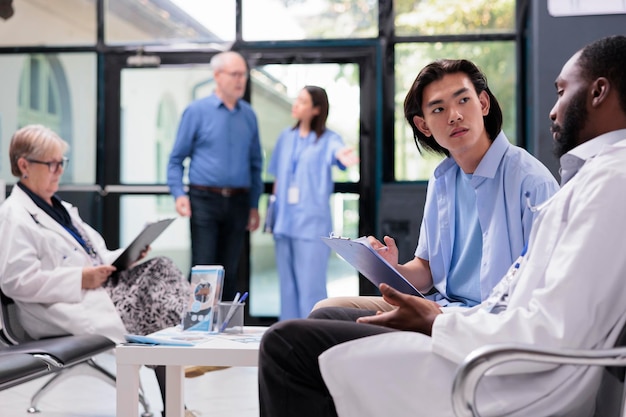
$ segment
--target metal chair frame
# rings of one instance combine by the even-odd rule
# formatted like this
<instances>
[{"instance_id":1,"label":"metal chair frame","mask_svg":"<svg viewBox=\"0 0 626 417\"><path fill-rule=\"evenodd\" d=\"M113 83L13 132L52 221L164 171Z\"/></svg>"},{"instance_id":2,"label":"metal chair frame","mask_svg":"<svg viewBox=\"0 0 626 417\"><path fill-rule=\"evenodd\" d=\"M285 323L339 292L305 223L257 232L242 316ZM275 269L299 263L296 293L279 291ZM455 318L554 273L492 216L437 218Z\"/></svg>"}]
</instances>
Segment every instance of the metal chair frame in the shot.
<instances>
[{"instance_id":1,"label":"metal chair frame","mask_svg":"<svg viewBox=\"0 0 626 417\"><path fill-rule=\"evenodd\" d=\"M457 417L480 417L476 403L476 391L479 383L487 371L501 364L514 361L525 361L541 363L587 366L603 366L608 368L609 373L622 382L624 381L624 368L626 364L626 349L624 345L624 329L615 347L610 349L594 350L582 350L548 349L516 344L502 344L485 346L474 351L466 358L457 371L453 385L452 394L452 401L453 409ZM622 388L620 410L620 416L625 416L624 389Z\"/></svg>"}]
</instances>

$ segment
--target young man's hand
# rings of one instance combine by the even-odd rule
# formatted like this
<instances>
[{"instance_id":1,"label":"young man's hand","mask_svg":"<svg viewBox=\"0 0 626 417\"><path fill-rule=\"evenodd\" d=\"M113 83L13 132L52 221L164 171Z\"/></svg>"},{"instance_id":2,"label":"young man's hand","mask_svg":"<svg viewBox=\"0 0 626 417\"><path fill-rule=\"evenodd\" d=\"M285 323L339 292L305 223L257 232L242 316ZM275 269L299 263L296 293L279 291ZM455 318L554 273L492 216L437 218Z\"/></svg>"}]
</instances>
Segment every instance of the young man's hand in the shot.
<instances>
[{"instance_id":1,"label":"young man's hand","mask_svg":"<svg viewBox=\"0 0 626 417\"><path fill-rule=\"evenodd\" d=\"M383 258L390 264L395 267L398 265L398 260L399 252L394 239L388 236L383 236L384 244L372 236L368 236L368 241L374 250Z\"/></svg>"}]
</instances>

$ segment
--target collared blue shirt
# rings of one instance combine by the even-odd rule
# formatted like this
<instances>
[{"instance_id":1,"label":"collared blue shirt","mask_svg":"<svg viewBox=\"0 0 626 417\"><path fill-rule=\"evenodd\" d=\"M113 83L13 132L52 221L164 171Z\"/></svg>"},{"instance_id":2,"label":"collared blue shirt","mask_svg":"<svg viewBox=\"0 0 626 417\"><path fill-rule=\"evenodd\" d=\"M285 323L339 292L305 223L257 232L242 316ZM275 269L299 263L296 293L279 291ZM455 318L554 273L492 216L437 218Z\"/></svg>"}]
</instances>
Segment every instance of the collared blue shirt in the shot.
<instances>
[{"instance_id":1,"label":"collared blue shirt","mask_svg":"<svg viewBox=\"0 0 626 417\"><path fill-rule=\"evenodd\" d=\"M249 188L251 207L257 208L263 184L261 179L262 163L262 156L256 115L249 104L240 99L233 110L229 110L214 92L211 96L192 102L183 113L179 126L175 143L171 153L168 166L167 181L171 194L176 198L185 194L183 186L183 161L190 156L189 175L189 182L196 185L220 187Z\"/></svg>"},{"instance_id":2,"label":"collared blue shirt","mask_svg":"<svg viewBox=\"0 0 626 417\"><path fill-rule=\"evenodd\" d=\"M281 235L304 239L318 239L322 236L328 236L332 229L332 223L329 199L334 189L332 177L333 164L341 169L346 169L335 157L336 152L344 146L342 139L336 132L328 129L317 140L315 132L310 132L306 138L300 138L298 129L288 128L282 131L275 146L268 168L268 172L274 175L277 183L275 208L277 214L273 232L274 236ZM299 201L295 204L288 203L288 190L291 185L299 188Z\"/></svg>"},{"instance_id":3,"label":"collared blue shirt","mask_svg":"<svg viewBox=\"0 0 626 417\"><path fill-rule=\"evenodd\" d=\"M551 197L558 189L558 184L548 169L525 150L510 144L502 131L493 142L472 176L471 183L476 192L476 206L482 234L482 257L480 261L480 290L481 300L485 299L521 252L528 239L535 214L529 205L537 205ZM449 275L455 231L455 201L456 175L460 168L452 157L448 157L439 164L429 182L420 234L415 256L429 261L434 285L441 295L446 293ZM528 203L525 195L528 191Z\"/></svg>"}]
</instances>

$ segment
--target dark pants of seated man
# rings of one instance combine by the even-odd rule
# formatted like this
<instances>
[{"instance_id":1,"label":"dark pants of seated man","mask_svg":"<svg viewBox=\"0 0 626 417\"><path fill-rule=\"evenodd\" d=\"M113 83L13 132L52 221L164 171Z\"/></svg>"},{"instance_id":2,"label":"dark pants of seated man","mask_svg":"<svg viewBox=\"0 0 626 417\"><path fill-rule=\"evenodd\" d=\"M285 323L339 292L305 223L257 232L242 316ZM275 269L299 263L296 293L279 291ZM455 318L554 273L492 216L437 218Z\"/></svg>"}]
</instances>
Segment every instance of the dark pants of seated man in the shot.
<instances>
[{"instance_id":1,"label":"dark pants of seated man","mask_svg":"<svg viewBox=\"0 0 626 417\"><path fill-rule=\"evenodd\" d=\"M368 324L354 323L358 317L373 315L375 311L335 307L329 307L313 311L307 319L285 320L272 325L262 338L259 356L259 401L261 417L326 417L337 416L333 400L323 380L319 369L318 358L321 353L338 344L348 341L379 334L397 331L393 329Z\"/></svg>"}]
</instances>

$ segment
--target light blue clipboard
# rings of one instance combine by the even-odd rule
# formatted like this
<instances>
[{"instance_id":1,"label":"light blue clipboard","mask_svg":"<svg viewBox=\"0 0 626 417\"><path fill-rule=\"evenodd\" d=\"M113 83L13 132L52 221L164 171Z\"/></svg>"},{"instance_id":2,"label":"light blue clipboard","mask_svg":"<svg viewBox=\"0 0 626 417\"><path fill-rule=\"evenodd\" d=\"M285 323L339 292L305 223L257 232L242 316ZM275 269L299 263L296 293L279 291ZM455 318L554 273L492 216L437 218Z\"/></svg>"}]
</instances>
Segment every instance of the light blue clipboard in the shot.
<instances>
[{"instance_id":1,"label":"light blue clipboard","mask_svg":"<svg viewBox=\"0 0 626 417\"><path fill-rule=\"evenodd\" d=\"M171 339L155 337L151 336L147 336L132 334L126 334L125 337L126 341L132 343L151 345L177 346L194 346L194 343L182 340Z\"/></svg>"},{"instance_id":2,"label":"light blue clipboard","mask_svg":"<svg viewBox=\"0 0 626 417\"><path fill-rule=\"evenodd\" d=\"M417 296L424 297L422 293L419 291L408 281L392 266L374 250L365 238L361 238L354 240L342 237L320 237L325 243L345 260L349 263L378 288L381 283L385 283L397 290L404 293Z\"/></svg>"}]
</instances>

